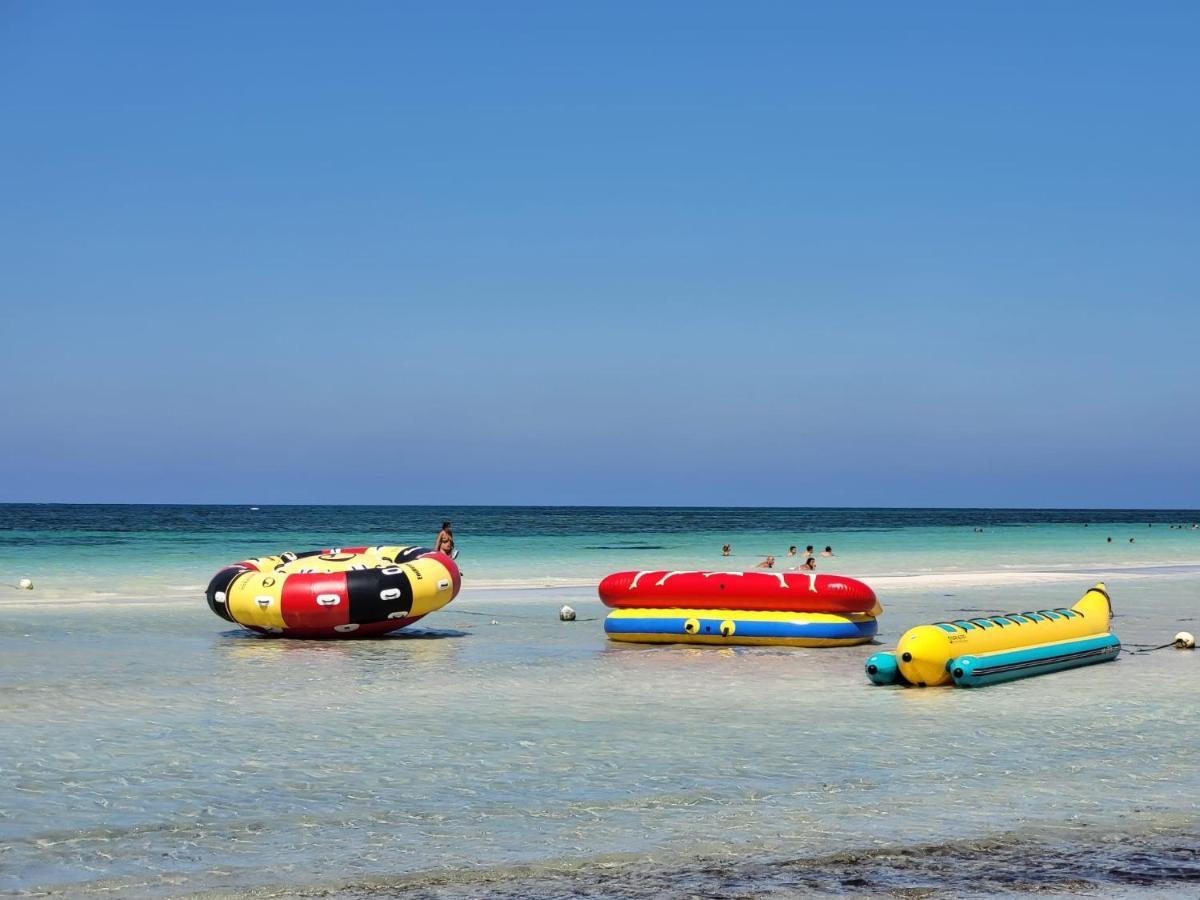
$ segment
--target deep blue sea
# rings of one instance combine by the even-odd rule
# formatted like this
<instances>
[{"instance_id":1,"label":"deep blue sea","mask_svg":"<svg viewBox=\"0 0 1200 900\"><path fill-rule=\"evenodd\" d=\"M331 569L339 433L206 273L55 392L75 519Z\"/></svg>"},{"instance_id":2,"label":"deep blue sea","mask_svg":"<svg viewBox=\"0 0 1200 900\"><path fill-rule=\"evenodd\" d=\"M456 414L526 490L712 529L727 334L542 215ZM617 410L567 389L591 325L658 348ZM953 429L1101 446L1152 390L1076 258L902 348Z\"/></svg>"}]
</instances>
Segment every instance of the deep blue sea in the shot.
<instances>
[{"instance_id":1,"label":"deep blue sea","mask_svg":"<svg viewBox=\"0 0 1200 900\"><path fill-rule=\"evenodd\" d=\"M1099 579L1107 582L1117 613L1113 628L1132 651L1163 644L1178 631L1200 629L1200 511L313 507L0 505L0 892L82 896L691 897L832 895L963 896L1004 894L1194 896L1200 877L1199 655L1173 649L1125 655L1117 662L973 691L871 687L861 665L879 646L820 649L636 646L606 642L594 584L607 572L632 568L748 567L772 553L785 565L789 545L834 548L819 568L865 578L884 601L879 643L890 646L907 627L953 614L1068 605ZM465 574L462 595L410 633L371 642L301 642L252 636L211 615L201 590L222 564L263 553L368 543L431 543L443 518L452 520ZM579 610L578 622L557 620L563 602Z\"/></svg>"}]
</instances>

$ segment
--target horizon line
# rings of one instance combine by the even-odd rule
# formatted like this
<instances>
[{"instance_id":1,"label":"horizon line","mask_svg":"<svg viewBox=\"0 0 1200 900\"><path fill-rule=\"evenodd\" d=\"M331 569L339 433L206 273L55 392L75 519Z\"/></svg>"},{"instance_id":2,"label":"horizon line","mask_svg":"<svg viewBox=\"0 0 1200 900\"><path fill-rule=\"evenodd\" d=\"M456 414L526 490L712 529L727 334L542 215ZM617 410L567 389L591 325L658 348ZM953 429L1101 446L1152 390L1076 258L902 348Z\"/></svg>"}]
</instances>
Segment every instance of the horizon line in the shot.
<instances>
[{"instance_id":1,"label":"horizon line","mask_svg":"<svg viewBox=\"0 0 1200 900\"><path fill-rule=\"evenodd\" d=\"M1179 507L1118 506L1108 507L936 505L928 506L855 505L837 506L824 505L806 506L770 505L674 504L487 503L328 503L283 502L254 504L239 502L128 501L59 501L2 500L0 506L108 506L262 508L329 507L443 509L449 508L472 509L520 508L525 509L570 509L697 510L957 510L1063 512L1183 512L1200 514L1200 508Z\"/></svg>"}]
</instances>

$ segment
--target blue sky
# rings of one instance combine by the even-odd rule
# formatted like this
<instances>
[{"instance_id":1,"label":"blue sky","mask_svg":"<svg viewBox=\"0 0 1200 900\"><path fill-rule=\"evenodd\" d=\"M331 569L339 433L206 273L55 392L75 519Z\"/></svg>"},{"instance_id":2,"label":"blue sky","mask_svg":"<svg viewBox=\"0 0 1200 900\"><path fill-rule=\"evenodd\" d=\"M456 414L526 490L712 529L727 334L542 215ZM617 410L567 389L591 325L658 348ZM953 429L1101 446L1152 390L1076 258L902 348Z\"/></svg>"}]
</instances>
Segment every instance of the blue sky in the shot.
<instances>
[{"instance_id":1,"label":"blue sky","mask_svg":"<svg viewBox=\"0 0 1200 900\"><path fill-rule=\"evenodd\" d=\"M1193 3L843 3L611 3L112 4L0 2L0 402L6 434L0 453L0 500L82 501L869 505L1200 506L1200 301L1200 53L1200 6Z\"/></svg>"}]
</instances>

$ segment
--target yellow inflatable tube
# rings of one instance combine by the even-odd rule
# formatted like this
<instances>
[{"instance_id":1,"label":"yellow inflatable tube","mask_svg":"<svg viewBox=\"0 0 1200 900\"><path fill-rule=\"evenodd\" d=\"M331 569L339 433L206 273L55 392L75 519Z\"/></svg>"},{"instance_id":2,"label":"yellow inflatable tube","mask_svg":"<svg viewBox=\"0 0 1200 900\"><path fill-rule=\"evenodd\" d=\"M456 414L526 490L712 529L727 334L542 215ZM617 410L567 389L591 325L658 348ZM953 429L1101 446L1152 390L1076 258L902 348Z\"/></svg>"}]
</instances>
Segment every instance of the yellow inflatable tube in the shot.
<instances>
[{"instance_id":1,"label":"yellow inflatable tube","mask_svg":"<svg viewBox=\"0 0 1200 900\"><path fill-rule=\"evenodd\" d=\"M360 637L378 635L404 627L450 602L461 588L461 573L449 556L421 547L384 546L325 549L245 560L220 570L211 581L205 595L210 607L218 616L258 632L304 638Z\"/></svg>"},{"instance_id":2,"label":"yellow inflatable tube","mask_svg":"<svg viewBox=\"0 0 1200 900\"><path fill-rule=\"evenodd\" d=\"M1043 610L981 618L958 620L914 627L902 636L896 647L896 661L902 676L914 685L933 686L951 682L948 661L961 656L1018 649L1025 647L1098 635L1108 632L1111 615L1111 605L1104 583L1099 583L1070 608Z\"/></svg>"}]
</instances>

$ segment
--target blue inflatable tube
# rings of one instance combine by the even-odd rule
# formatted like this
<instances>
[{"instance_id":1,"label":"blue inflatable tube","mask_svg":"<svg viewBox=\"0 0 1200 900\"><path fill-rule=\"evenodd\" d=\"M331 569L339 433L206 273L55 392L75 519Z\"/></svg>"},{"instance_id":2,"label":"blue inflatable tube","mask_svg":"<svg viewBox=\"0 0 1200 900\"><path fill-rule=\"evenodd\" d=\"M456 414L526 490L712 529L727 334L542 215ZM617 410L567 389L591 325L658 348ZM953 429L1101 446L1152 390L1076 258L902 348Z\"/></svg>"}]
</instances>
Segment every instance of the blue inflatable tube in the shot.
<instances>
[{"instance_id":1,"label":"blue inflatable tube","mask_svg":"<svg viewBox=\"0 0 1200 900\"><path fill-rule=\"evenodd\" d=\"M865 669L868 678L877 685L882 685L898 683L907 684L907 682L900 673L895 652L881 652L873 655L866 660Z\"/></svg>"},{"instance_id":2,"label":"blue inflatable tube","mask_svg":"<svg viewBox=\"0 0 1200 900\"><path fill-rule=\"evenodd\" d=\"M840 615L823 613L705 609L655 609L621 608L612 611L605 619L605 631L611 640L645 643L735 644L813 647L846 646L870 642L878 630L875 617L863 614Z\"/></svg>"},{"instance_id":3,"label":"blue inflatable tube","mask_svg":"<svg viewBox=\"0 0 1200 900\"><path fill-rule=\"evenodd\" d=\"M1111 632L1099 635L1031 646L1018 649L960 656L951 660L948 667L954 683L961 687L978 687L1113 660L1119 655L1120 641Z\"/></svg>"}]
</instances>

